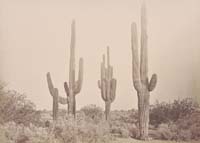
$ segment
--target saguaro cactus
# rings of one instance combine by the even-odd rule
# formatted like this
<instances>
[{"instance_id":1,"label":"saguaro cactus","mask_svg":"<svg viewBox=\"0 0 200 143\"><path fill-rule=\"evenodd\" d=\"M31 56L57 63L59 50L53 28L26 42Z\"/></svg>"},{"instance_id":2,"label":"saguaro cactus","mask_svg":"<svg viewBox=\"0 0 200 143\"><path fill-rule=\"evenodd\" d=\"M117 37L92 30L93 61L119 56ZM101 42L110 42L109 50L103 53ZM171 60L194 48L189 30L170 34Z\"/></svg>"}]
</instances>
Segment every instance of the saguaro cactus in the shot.
<instances>
[{"instance_id":1,"label":"saguaro cactus","mask_svg":"<svg viewBox=\"0 0 200 143\"><path fill-rule=\"evenodd\" d=\"M67 82L64 83L64 86L68 100L68 113L74 115L75 118L76 108L76 102L75 95L79 93L81 89L82 85L83 77L83 60L84 59L80 58L79 63L79 72L78 79L76 82L75 77L75 21L73 21L71 27L71 38L70 53L70 57L69 74L69 87Z\"/></svg>"},{"instance_id":2,"label":"saguaro cactus","mask_svg":"<svg viewBox=\"0 0 200 143\"><path fill-rule=\"evenodd\" d=\"M117 81L114 77L113 79L113 68L110 64L109 47L107 47L107 68L105 65L105 55L103 55L103 62L101 64L101 80L98 81L98 87L100 88L101 92L101 96L102 98L105 102L105 115L107 121L109 119L109 115L111 106L111 104L114 100L116 96L116 89Z\"/></svg>"},{"instance_id":3,"label":"saguaro cactus","mask_svg":"<svg viewBox=\"0 0 200 143\"><path fill-rule=\"evenodd\" d=\"M139 122L139 125L140 139L144 140L148 140L148 136L149 118L149 103L150 91L154 91L152 90L156 87L157 79L157 75L153 74L150 81L148 79L148 63L147 34L147 29L146 10L144 2L142 5L141 12L141 43L140 60L139 62L138 49L138 44L137 33L136 24L132 22L131 29L131 33L132 53L132 73L133 83L134 87L137 92L138 100Z\"/></svg>"},{"instance_id":4,"label":"saguaro cactus","mask_svg":"<svg viewBox=\"0 0 200 143\"><path fill-rule=\"evenodd\" d=\"M62 104L66 104L68 103L67 98L64 98L60 96L59 95L58 89L53 86L53 82L52 82L50 73L48 72L46 76L47 76L47 80L48 86L50 93L53 98L53 120L57 120L58 115L58 111L59 103Z\"/></svg>"}]
</instances>

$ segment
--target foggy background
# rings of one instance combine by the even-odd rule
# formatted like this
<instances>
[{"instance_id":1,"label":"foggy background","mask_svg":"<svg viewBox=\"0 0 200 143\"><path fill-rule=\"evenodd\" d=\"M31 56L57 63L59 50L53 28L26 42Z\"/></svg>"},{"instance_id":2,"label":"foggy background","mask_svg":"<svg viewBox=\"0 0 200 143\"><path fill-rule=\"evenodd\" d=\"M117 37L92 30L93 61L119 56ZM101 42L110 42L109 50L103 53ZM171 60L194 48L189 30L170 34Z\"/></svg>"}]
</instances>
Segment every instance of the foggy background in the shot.
<instances>
[{"instance_id":1,"label":"foggy background","mask_svg":"<svg viewBox=\"0 0 200 143\"><path fill-rule=\"evenodd\" d=\"M101 97L97 84L97 80L100 79L100 63L102 60L102 54L106 52L106 46L110 46L111 63L114 68L114 77L117 78L117 87L116 98L112 105L112 109L129 109L137 107L137 95L132 83L132 61L130 35L130 28L131 22L135 21L139 29L141 0L36 0L0 0L0 79L7 83L9 89L13 89L26 94L28 98L36 104L39 109L52 109L52 98L47 87L46 76L47 71L51 72L52 79L55 87L59 89L60 95L66 97L64 90L63 83L69 79L69 62L70 28L72 20L76 19L76 64L78 69L79 56L84 58L84 77L83 86L81 92L76 96L78 109L87 104L95 104L104 108L104 103ZM155 72L158 76L158 81L157 86L151 94L150 100L152 104L157 100L162 101L172 101L179 98L192 97L196 98L200 92L200 11L200 0L147 0L148 31L149 65L149 77ZM61 106L61 108L67 108L67 106Z\"/></svg>"}]
</instances>

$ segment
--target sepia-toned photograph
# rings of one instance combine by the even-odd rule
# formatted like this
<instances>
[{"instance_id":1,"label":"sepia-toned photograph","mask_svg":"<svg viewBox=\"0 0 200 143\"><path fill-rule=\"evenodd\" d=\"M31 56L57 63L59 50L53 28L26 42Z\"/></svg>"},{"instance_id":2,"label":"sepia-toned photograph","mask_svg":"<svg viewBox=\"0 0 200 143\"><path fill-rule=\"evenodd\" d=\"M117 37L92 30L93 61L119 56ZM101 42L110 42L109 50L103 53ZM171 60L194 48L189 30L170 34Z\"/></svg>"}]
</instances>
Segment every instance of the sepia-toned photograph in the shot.
<instances>
[{"instance_id":1,"label":"sepia-toned photograph","mask_svg":"<svg viewBox=\"0 0 200 143\"><path fill-rule=\"evenodd\" d=\"M200 0L0 0L0 143L200 143Z\"/></svg>"}]
</instances>

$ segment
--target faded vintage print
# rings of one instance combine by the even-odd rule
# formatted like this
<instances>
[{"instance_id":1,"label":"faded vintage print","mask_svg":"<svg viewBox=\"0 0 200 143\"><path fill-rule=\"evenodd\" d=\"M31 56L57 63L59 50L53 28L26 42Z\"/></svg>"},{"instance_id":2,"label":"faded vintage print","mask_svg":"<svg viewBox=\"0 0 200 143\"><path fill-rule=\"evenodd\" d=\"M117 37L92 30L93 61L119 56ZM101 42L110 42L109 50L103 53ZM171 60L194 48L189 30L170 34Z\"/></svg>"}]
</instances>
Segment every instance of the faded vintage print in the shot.
<instances>
[{"instance_id":1,"label":"faded vintage print","mask_svg":"<svg viewBox=\"0 0 200 143\"><path fill-rule=\"evenodd\" d=\"M147 142L152 143L198 143L200 139L200 40L200 0L194 0L65 0L0 0L0 131L0 143L143 143Z\"/></svg>"}]
</instances>

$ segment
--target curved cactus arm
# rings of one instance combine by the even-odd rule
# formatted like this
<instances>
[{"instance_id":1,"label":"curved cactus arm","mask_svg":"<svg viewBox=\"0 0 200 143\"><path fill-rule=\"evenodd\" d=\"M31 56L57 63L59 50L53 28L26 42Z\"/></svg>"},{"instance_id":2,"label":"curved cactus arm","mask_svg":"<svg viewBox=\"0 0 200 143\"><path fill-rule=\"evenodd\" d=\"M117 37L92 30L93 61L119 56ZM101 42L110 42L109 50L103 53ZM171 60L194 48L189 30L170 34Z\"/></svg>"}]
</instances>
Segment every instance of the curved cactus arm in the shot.
<instances>
[{"instance_id":1,"label":"curved cactus arm","mask_svg":"<svg viewBox=\"0 0 200 143\"><path fill-rule=\"evenodd\" d=\"M133 70L132 74L134 89L135 87L136 91L139 91L141 88L140 76L140 72L139 68L140 68L139 62L138 43L137 32L136 23L133 22L131 25L131 40L132 56L132 72Z\"/></svg>"},{"instance_id":2,"label":"curved cactus arm","mask_svg":"<svg viewBox=\"0 0 200 143\"><path fill-rule=\"evenodd\" d=\"M116 96L116 92L117 80L116 79L112 79L111 82L111 88L110 93L111 91L110 95L110 99L112 103L114 101Z\"/></svg>"},{"instance_id":3,"label":"curved cactus arm","mask_svg":"<svg viewBox=\"0 0 200 143\"><path fill-rule=\"evenodd\" d=\"M55 89L53 85L53 81L52 83L50 72L48 72L46 76L47 76L47 80L49 91L51 95L51 96L55 96Z\"/></svg>"},{"instance_id":4,"label":"curved cactus arm","mask_svg":"<svg viewBox=\"0 0 200 143\"><path fill-rule=\"evenodd\" d=\"M58 98L58 102L61 104L66 105L64 104L68 104L68 98L66 98L59 96Z\"/></svg>"},{"instance_id":5,"label":"curved cactus arm","mask_svg":"<svg viewBox=\"0 0 200 143\"><path fill-rule=\"evenodd\" d=\"M148 89L149 91L153 91L155 89L157 82L157 75L155 74L153 74L150 81L148 85Z\"/></svg>"},{"instance_id":6,"label":"curved cactus arm","mask_svg":"<svg viewBox=\"0 0 200 143\"><path fill-rule=\"evenodd\" d=\"M69 87L67 82L64 82L64 87L67 97L69 96Z\"/></svg>"},{"instance_id":7,"label":"curved cactus arm","mask_svg":"<svg viewBox=\"0 0 200 143\"><path fill-rule=\"evenodd\" d=\"M78 79L75 83L75 86L74 91L75 95L79 93L81 91L83 79L83 58L80 58L79 63L79 70Z\"/></svg>"}]
</instances>

